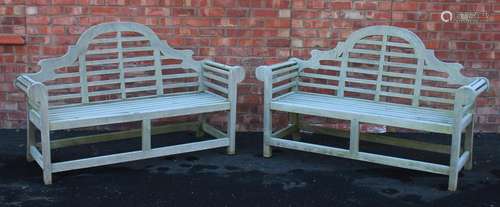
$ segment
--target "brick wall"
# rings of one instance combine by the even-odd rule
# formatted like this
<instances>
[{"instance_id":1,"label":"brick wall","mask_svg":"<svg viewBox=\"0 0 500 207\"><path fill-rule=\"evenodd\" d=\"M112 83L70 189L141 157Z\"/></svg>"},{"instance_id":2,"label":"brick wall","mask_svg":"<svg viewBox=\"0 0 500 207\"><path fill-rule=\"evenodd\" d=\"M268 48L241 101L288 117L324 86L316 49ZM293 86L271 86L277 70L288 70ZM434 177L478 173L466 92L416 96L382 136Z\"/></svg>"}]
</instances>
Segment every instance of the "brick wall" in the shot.
<instances>
[{"instance_id":1,"label":"brick wall","mask_svg":"<svg viewBox=\"0 0 500 207\"><path fill-rule=\"evenodd\" d=\"M256 131L261 129L261 83L255 80L254 70L256 66L285 60L291 56L307 58L311 49L334 47L337 42L346 38L353 30L369 25L380 24L404 27L416 32L424 41L429 48L435 49L439 58L448 61L458 61L466 67L465 74L488 76L493 89L479 99L478 110L479 117L478 130L490 132L500 132L500 99L497 94L500 89L500 61L495 61L495 56L500 55L500 4L494 1L442 2L399 0L385 1L360 0L356 1L312 0L0 0L0 34L12 33L22 35L27 43L21 46L0 45L0 128L10 128L25 127L23 94L13 88L12 81L18 73L38 70L36 63L39 59L58 56L66 52L67 46L75 43L79 35L89 26L108 21L133 21L148 25L164 40L174 47L192 49L198 58L208 57L224 63L243 65L247 70L247 78L239 88L238 121L240 131ZM477 23L442 23L439 14L444 10L449 10L453 12L476 11L488 12L489 17Z\"/></svg>"}]
</instances>

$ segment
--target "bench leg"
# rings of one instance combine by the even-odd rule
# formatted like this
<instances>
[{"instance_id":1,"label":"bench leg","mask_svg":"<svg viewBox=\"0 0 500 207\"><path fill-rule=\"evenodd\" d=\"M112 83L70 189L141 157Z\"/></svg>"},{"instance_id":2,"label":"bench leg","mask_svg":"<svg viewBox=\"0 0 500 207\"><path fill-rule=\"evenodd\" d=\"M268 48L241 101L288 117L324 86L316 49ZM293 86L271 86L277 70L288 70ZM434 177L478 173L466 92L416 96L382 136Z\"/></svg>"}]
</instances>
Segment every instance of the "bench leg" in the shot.
<instances>
[{"instance_id":1,"label":"bench leg","mask_svg":"<svg viewBox=\"0 0 500 207\"><path fill-rule=\"evenodd\" d=\"M206 116L204 114L200 114L198 117L198 127L196 131L196 135L194 135L198 138L199 138L203 137L205 133L203 129L203 124L204 124L206 120Z\"/></svg>"},{"instance_id":2,"label":"bench leg","mask_svg":"<svg viewBox=\"0 0 500 207\"><path fill-rule=\"evenodd\" d=\"M33 157L31 155L31 146L33 146L36 144L35 135L36 128L29 120L29 118L28 117L27 124L27 134L26 153L26 158L28 162L30 162L34 161Z\"/></svg>"},{"instance_id":3,"label":"bench leg","mask_svg":"<svg viewBox=\"0 0 500 207\"><path fill-rule=\"evenodd\" d=\"M464 151L469 151L469 159L466 163L464 167L467 170L471 170L473 165L473 145L474 133L473 131L474 125L473 121L466 127L465 132L464 147Z\"/></svg>"},{"instance_id":4,"label":"bench leg","mask_svg":"<svg viewBox=\"0 0 500 207\"><path fill-rule=\"evenodd\" d=\"M50 136L50 132L47 128L42 126L41 133L41 145L42 149L43 167L43 179L45 184L48 185L52 184L52 168L51 157Z\"/></svg>"},{"instance_id":5,"label":"bench leg","mask_svg":"<svg viewBox=\"0 0 500 207\"><path fill-rule=\"evenodd\" d=\"M289 113L289 121L294 127L294 131L292 133L292 139L296 141L300 141L300 125L299 120L300 122L299 114L295 113Z\"/></svg>"},{"instance_id":6,"label":"bench leg","mask_svg":"<svg viewBox=\"0 0 500 207\"><path fill-rule=\"evenodd\" d=\"M459 169L458 168L458 163L460 154L461 136L461 132L460 127L456 127L453 132L452 137L450 152L450 160L449 179L449 183L448 190L451 191L456 191L457 187Z\"/></svg>"},{"instance_id":7,"label":"bench leg","mask_svg":"<svg viewBox=\"0 0 500 207\"><path fill-rule=\"evenodd\" d=\"M350 140L349 149L351 154L357 154L359 151L359 121L356 119L354 119L350 121Z\"/></svg>"},{"instance_id":8,"label":"bench leg","mask_svg":"<svg viewBox=\"0 0 500 207\"><path fill-rule=\"evenodd\" d=\"M233 107L232 106L228 113L228 114L227 135L229 139L229 145L227 149L227 154L231 155L235 154L235 145L236 123L237 116L236 115L236 106Z\"/></svg>"},{"instance_id":9,"label":"bench leg","mask_svg":"<svg viewBox=\"0 0 500 207\"><path fill-rule=\"evenodd\" d=\"M150 119L146 119L142 121L142 150L144 151L151 150L151 121Z\"/></svg>"},{"instance_id":10,"label":"bench leg","mask_svg":"<svg viewBox=\"0 0 500 207\"><path fill-rule=\"evenodd\" d=\"M263 142L263 156L267 158L271 157L272 155L272 150L270 145L269 144L270 138L271 140L272 128L272 114L268 107L264 107L264 114L263 125L264 123L263 130L264 139Z\"/></svg>"}]
</instances>

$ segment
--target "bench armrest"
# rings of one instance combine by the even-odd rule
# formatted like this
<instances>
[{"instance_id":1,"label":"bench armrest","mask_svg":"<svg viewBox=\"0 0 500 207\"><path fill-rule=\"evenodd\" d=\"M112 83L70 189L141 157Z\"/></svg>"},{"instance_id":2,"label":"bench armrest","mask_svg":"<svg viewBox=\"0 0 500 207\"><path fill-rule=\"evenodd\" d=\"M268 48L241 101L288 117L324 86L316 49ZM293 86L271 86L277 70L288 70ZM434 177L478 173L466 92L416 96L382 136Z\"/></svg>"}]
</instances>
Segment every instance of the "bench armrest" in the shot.
<instances>
[{"instance_id":1,"label":"bench armrest","mask_svg":"<svg viewBox=\"0 0 500 207\"><path fill-rule=\"evenodd\" d=\"M14 82L14 85L21 90L27 95L28 99L28 103L36 109L42 109L40 108L47 109L48 107L48 91L46 86L42 83L34 80L28 76L26 75L19 75Z\"/></svg>"},{"instance_id":2,"label":"bench armrest","mask_svg":"<svg viewBox=\"0 0 500 207\"><path fill-rule=\"evenodd\" d=\"M245 76L245 70L240 66L231 66L219 63L209 60L205 60L203 63L206 65L214 67L218 68L216 69L221 69L226 71L230 73L231 75L227 77L234 79L237 82L235 83L239 83L244 80Z\"/></svg>"},{"instance_id":3,"label":"bench armrest","mask_svg":"<svg viewBox=\"0 0 500 207\"><path fill-rule=\"evenodd\" d=\"M256 70L256 78L264 82L264 95L270 99L273 97L273 94L278 93L292 89L298 87L297 78L299 76L300 66L299 62L295 59L291 59L285 62L266 66L259 66ZM276 83L278 85L272 85Z\"/></svg>"},{"instance_id":4,"label":"bench armrest","mask_svg":"<svg viewBox=\"0 0 500 207\"><path fill-rule=\"evenodd\" d=\"M14 85L28 95L28 91L31 86L40 82L35 81L29 77L25 75L20 75L15 79L14 84Z\"/></svg>"},{"instance_id":5,"label":"bench armrest","mask_svg":"<svg viewBox=\"0 0 500 207\"><path fill-rule=\"evenodd\" d=\"M297 64L297 62L293 60L290 60L285 62L269 65L259 66L256 70L256 78L261 81L265 81L267 79L272 79L273 77L273 71L275 74L279 73L280 70L283 70L289 67Z\"/></svg>"},{"instance_id":6,"label":"bench armrest","mask_svg":"<svg viewBox=\"0 0 500 207\"><path fill-rule=\"evenodd\" d=\"M477 96L481 94L483 91L487 90L489 86L489 80L483 77L479 77L477 78L476 78L468 84L463 86L459 88L458 89L455 96L455 107L462 107L470 105L474 103Z\"/></svg>"},{"instance_id":7,"label":"bench armrest","mask_svg":"<svg viewBox=\"0 0 500 207\"><path fill-rule=\"evenodd\" d=\"M205 91L210 88L223 94L227 95L228 100L232 102L236 103L237 95L237 84L241 82L245 77L245 73L244 69L240 66L231 66L215 62L208 60L202 61L202 77L200 77L201 84L200 89ZM216 84L212 81L214 80L220 83L225 83L223 84Z\"/></svg>"}]
</instances>

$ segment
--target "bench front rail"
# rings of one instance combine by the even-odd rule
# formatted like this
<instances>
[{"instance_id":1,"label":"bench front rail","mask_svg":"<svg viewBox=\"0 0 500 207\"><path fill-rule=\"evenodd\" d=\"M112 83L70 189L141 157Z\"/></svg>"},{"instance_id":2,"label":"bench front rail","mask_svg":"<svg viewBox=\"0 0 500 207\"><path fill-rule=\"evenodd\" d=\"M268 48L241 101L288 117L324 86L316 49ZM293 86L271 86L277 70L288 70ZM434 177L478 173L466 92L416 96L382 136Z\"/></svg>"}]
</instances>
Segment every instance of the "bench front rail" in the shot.
<instances>
[{"instance_id":1,"label":"bench front rail","mask_svg":"<svg viewBox=\"0 0 500 207\"><path fill-rule=\"evenodd\" d=\"M235 141L237 84L244 79L244 70L238 66L230 66L207 60L196 61L192 58L193 52L189 50L177 50L172 48L158 38L152 30L141 24L125 22L112 22L93 26L82 34L75 46L70 46L68 52L62 57L40 60L39 65L41 70L36 73L19 75L14 84L27 95L27 118L28 122L27 153L28 160L35 160L43 170L45 184L52 183L52 173L181 153L221 147L226 147L230 154L235 153ZM76 160L57 162L51 162L51 150L56 148L136 137L142 137L142 150ZM142 129L115 132L105 135L87 136L56 140L50 140L50 131L128 122L142 121ZM184 130L197 131L199 136L203 132L213 135L216 139L172 146L151 148L151 135ZM162 118L198 114L199 122L176 123L171 126L151 127L151 120ZM218 111L228 111L227 131L223 132L208 124L203 114ZM41 131L41 142L37 143L34 136L36 127Z\"/></svg>"},{"instance_id":2,"label":"bench front rail","mask_svg":"<svg viewBox=\"0 0 500 207\"><path fill-rule=\"evenodd\" d=\"M356 31L344 42L339 42L335 49L327 51L312 50L310 60L294 58L282 63L257 67L256 78L264 82L264 145L263 152L265 157L270 157L273 146L348 158L433 173L449 175L449 190L456 190L458 173L464 166L469 170L472 166L472 147L474 111L476 97L488 88L488 79L480 77L465 77L460 72L462 65L455 63L445 63L436 58L432 50L428 50L417 36L409 30L388 26L373 26ZM409 148L450 154L450 165L431 163L363 152L359 151L359 140L400 146ZM452 134L451 146L426 143L371 134L360 134L359 122L384 125L439 133ZM349 149L345 149L305 143L282 138L291 133L296 133L301 129L343 137L347 136L350 140ZM340 131L310 125L299 119L299 114L309 115L346 120L350 120L350 133L346 134ZM272 110L289 112L290 122L286 128L273 130L272 123ZM465 137L462 143L461 135L465 130Z\"/></svg>"}]
</instances>

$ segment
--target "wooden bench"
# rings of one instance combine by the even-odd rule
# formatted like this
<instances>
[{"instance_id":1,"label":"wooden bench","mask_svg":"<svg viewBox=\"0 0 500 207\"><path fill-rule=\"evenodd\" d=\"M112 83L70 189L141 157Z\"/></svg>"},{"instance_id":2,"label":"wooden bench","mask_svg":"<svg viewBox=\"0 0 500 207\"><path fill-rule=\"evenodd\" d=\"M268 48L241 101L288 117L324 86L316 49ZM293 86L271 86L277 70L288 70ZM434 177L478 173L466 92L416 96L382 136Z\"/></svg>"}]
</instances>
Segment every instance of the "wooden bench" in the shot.
<instances>
[{"instance_id":1,"label":"wooden bench","mask_svg":"<svg viewBox=\"0 0 500 207\"><path fill-rule=\"evenodd\" d=\"M335 49L327 51L312 50L310 60L292 58L286 62L257 68L255 77L264 82L264 157L272 156L271 146L279 147L348 158L392 166L440 174L449 175L449 191L456 191L458 174L463 167L469 170L472 166L473 130L475 99L478 95L489 87L487 78L465 77L459 71L464 67L457 63L445 63L437 59L432 50L426 49L422 41L411 31L393 26L371 26L352 33L345 42L339 42ZM359 139L366 141L450 154L450 165L438 164L370 153L359 151ZM384 125L447 134L452 134L451 146L400 139L374 134L360 134L359 122ZM300 128L317 132L349 137L349 149L338 148L284 139L287 134L297 134ZM350 120L350 133L309 125L300 119L298 114ZM287 127L273 131L271 110L289 113L290 121ZM465 131L465 138L463 143L461 134Z\"/></svg>"},{"instance_id":2,"label":"wooden bench","mask_svg":"<svg viewBox=\"0 0 500 207\"><path fill-rule=\"evenodd\" d=\"M39 61L40 72L20 75L15 82L16 86L27 94L28 100L27 109L28 129L27 142L27 160L35 160L42 169L45 184L52 183L52 173L83 168L105 165L175 154L222 147L227 147L228 153L232 155L235 151L235 139L237 84L244 79L244 70L238 66L228 66L208 60L197 61L192 58L193 52L189 50L175 50L159 39L151 29L141 24L124 22L114 22L95 25L82 34L75 46L70 46L68 51L64 56ZM51 159L51 150L55 148L129 138L142 136L142 149L135 151L53 163ZM129 122L142 121L142 130L129 130L103 135L76 137L68 139L51 140L51 131ZM179 130L203 131L216 137L216 139L163 147L151 148L151 134L165 133ZM208 124L205 117L199 114L218 111L228 111L227 134ZM189 115L198 114L198 120L155 128L150 125L152 119ZM40 130L41 144L36 141L35 134L36 129Z\"/></svg>"}]
</instances>

